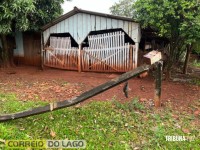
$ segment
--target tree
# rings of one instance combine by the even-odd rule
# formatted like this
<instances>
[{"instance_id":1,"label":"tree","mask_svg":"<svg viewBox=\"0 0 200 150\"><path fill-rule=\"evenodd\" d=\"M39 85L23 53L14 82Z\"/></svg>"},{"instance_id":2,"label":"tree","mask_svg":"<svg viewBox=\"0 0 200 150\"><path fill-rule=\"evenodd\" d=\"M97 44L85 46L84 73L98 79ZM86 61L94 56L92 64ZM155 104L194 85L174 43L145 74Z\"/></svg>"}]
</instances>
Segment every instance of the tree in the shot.
<instances>
[{"instance_id":1,"label":"tree","mask_svg":"<svg viewBox=\"0 0 200 150\"><path fill-rule=\"evenodd\" d=\"M65 0L35 0L35 3L34 3L36 11L35 11L28 16L28 18L31 23L30 27L29 25L29 30L34 30L36 31L40 29L40 27L48 23L54 19L58 17L63 13L63 8L62 10L61 4L64 3Z\"/></svg>"},{"instance_id":2,"label":"tree","mask_svg":"<svg viewBox=\"0 0 200 150\"><path fill-rule=\"evenodd\" d=\"M170 43L169 45L168 70L169 71L174 63L179 59L180 55L186 48L191 49L187 52L191 52L192 47L192 44L196 42L196 41L200 36L200 21L199 23L200 2L197 0L175 0L177 1L171 0L137 0L134 5L135 12L137 20L141 23L143 27L147 27L149 26L153 28L157 31L158 31L158 35L163 36L169 39Z\"/></svg>"},{"instance_id":3,"label":"tree","mask_svg":"<svg viewBox=\"0 0 200 150\"><path fill-rule=\"evenodd\" d=\"M200 39L195 43L194 42L193 48L194 46L193 52L200 56Z\"/></svg>"},{"instance_id":4,"label":"tree","mask_svg":"<svg viewBox=\"0 0 200 150\"><path fill-rule=\"evenodd\" d=\"M116 3L111 7L110 8L110 12L114 15L129 17L133 17L134 16L134 12L133 5L135 1L136 0L121 0L117 3Z\"/></svg>"},{"instance_id":5,"label":"tree","mask_svg":"<svg viewBox=\"0 0 200 150\"><path fill-rule=\"evenodd\" d=\"M14 0L16 1L10 0L1 0L0 5L0 39L2 44L2 48L0 48L0 67L5 66L3 67L7 67L12 66L13 62L12 57L12 51L13 47L10 46L8 39L8 35L12 35L14 32L18 31L22 31L31 30L38 31L41 26L49 22L57 17L62 14L63 10L62 11L61 4L65 1L63 0Z\"/></svg>"},{"instance_id":6,"label":"tree","mask_svg":"<svg viewBox=\"0 0 200 150\"><path fill-rule=\"evenodd\" d=\"M7 36L6 35L16 30L22 31L23 30L27 30L29 26L29 22L28 17L27 19L28 14L33 13L35 7L33 3L33 0L19 0L15 1L9 0L2 0L0 4L0 36L2 44L1 55L0 59L1 65L8 66L11 64L12 64L11 59L11 51L7 40Z\"/></svg>"}]
</instances>

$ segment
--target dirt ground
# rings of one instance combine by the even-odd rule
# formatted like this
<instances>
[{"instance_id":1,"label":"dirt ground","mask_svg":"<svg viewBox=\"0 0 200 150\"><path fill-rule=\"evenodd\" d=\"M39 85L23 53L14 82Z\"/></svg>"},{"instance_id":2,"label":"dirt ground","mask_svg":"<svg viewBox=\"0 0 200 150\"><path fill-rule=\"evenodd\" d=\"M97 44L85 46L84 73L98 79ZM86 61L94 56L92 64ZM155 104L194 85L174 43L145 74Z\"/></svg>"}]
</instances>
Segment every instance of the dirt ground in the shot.
<instances>
[{"instance_id":1,"label":"dirt ground","mask_svg":"<svg viewBox=\"0 0 200 150\"><path fill-rule=\"evenodd\" d=\"M46 67L44 71L40 70L36 67L25 66L21 66L7 70L0 70L0 93L15 93L19 99L24 101L31 100L37 100L52 101L65 100L77 96L86 91L91 89L116 77L121 74L109 74L103 73L85 72L79 73L75 71L70 71L47 68ZM136 78L129 80L129 98L124 97L123 88L124 84L119 85L103 93L89 99L89 101L98 100L103 101L107 101L115 98L120 101L124 102L133 99L134 97L138 97L140 101L151 101L154 96L154 81L153 77L149 76L144 78ZM168 81L163 81L162 86L162 103L164 104L169 101L176 107L180 109L185 108L191 103L200 100L200 86L184 83Z\"/></svg>"}]
</instances>

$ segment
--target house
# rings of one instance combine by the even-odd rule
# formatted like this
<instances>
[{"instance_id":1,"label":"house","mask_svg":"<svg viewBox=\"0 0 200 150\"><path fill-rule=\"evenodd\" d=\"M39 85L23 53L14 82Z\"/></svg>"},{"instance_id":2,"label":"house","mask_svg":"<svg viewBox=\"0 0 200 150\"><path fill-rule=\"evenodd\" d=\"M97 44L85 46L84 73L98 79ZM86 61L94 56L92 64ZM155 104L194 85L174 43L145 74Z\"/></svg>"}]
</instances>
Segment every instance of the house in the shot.
<instances>
[{"instance_id":1,"label":"house","mask_svg":"<svg viewBox=\"0 0 200 150\"><path fill-rule=\"evenodd\" d=\"M63 15L42 27L42 44L41 46L43 51L42 56L43 64L46 66L71 70L86 71L109 72L125 72L137 67L139 45L141 37L141 32L140 25L131 18L117 16L95 12L79 9L76 6L73 10Z\"/></svg>"}]
</instances>

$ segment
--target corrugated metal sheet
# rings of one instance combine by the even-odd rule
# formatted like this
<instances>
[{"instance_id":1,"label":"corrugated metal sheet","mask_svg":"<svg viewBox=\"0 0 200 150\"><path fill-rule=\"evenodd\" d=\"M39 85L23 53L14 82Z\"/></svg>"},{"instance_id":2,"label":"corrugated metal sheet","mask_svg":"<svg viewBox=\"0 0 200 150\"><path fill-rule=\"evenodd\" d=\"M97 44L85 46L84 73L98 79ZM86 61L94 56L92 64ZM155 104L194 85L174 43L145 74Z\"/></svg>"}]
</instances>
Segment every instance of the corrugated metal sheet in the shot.
<instances>
[{"instance_id":1,"label":"corrugated metal sheet","mask_svg":"<svg viewBox=\"0 0 200 150\"><path fill-rule=\"evenodd\" d=\"M44 41L45 43L48 39L50 34L53 33L60 33L67 32L71 34L78 44L81 44L83 41L91 31L97 31L101 30L110 29L120 28L124 30L134 41L135 43L140 42L141 33L140 32L140 27L139 23L134 22L130 20L130 18L124 19L126 18L121 17L117 18L113 18L100 15L97 14L99 13L94 13L88 14L90 13L84 13L84 11L80 11L80 12L75 13L67 18L63 19L60 19L60 22L56 23L53 24L55 25L47 25L42 29L45 29L43 33Z\"/></svg>"},{"instance_id":2,"label":"corrugated metal sheet","mask_svg":"<svg viewBox=\"0 0 200 150\"><path fill-rule=\"evenodd\" d=\"M73 7L75 8L71 11L61 16L49 23L45 25L41 28L43 31L60 22L74 15L74 14L81 13L92 15L97 16L108 18L113 19L128 21L134 22L135 21L131 18L124 17L118 16L107 14L95 12L81 9L78 9L77 7Z\"/></svg>"}]
</instances>

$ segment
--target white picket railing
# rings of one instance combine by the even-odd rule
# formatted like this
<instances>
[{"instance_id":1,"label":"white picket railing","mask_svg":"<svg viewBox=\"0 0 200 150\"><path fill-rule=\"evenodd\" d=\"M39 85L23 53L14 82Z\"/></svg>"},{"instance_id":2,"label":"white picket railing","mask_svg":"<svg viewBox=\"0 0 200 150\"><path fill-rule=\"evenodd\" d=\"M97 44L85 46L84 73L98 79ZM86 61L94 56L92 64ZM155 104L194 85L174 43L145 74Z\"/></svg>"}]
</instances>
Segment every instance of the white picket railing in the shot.
<instances>
[{"instance_id":1,"label":"white picket railing","mask_svg":"<svg viewBox=\"0 0 200 150\"><path fill-rule=\"evenodd\" d=\"M45 54L45 57L44 64L47 66L58 68L60 68L72 70L77 70L78 60L78 48L74 47L71 47L71 41L70 37L50 37L50 44L49 48L51 49L52 47L52 50L47 50Z\"/></svg>"},{"instance_id":2,"label":"white picket railing","mask_svg":"<svg viewBox=\"0 0 200 150\"><path fill-rule=\"evenodd\" d=\"M87 47L83 48L82 59L82 70L85 71L92 71L111 72L125 72L129 70L134 68L134 60L135 50L134 46L130 45L129 43L125 43L125 36L124 32L119 31L121 32L116 32L103 34L95 35L88 36L89 47Z\"/></svg>"},{"instance_id":3,"label":"white picket railing","mask_svg":"<svg viewBox=\"0 0 200 150\"><path fill-rule=\"evenodd\" d=\"M111 72L125 72L130 70L136 67L135 64L136 64L134 59L136 54L135 46L128 44L130 43L125 43L125 33L120 31L118 32L108 33L104 34L92 35L88 36L89 47L84 47L81 51L79 56L79 49L71 46L71 41L70 37L50 37L50 50L46 50L45 56L44 63L47 66L72 70L78 70L78 64L81 65L81 71L88 71Z\"/></svg>"}]
</instances>

